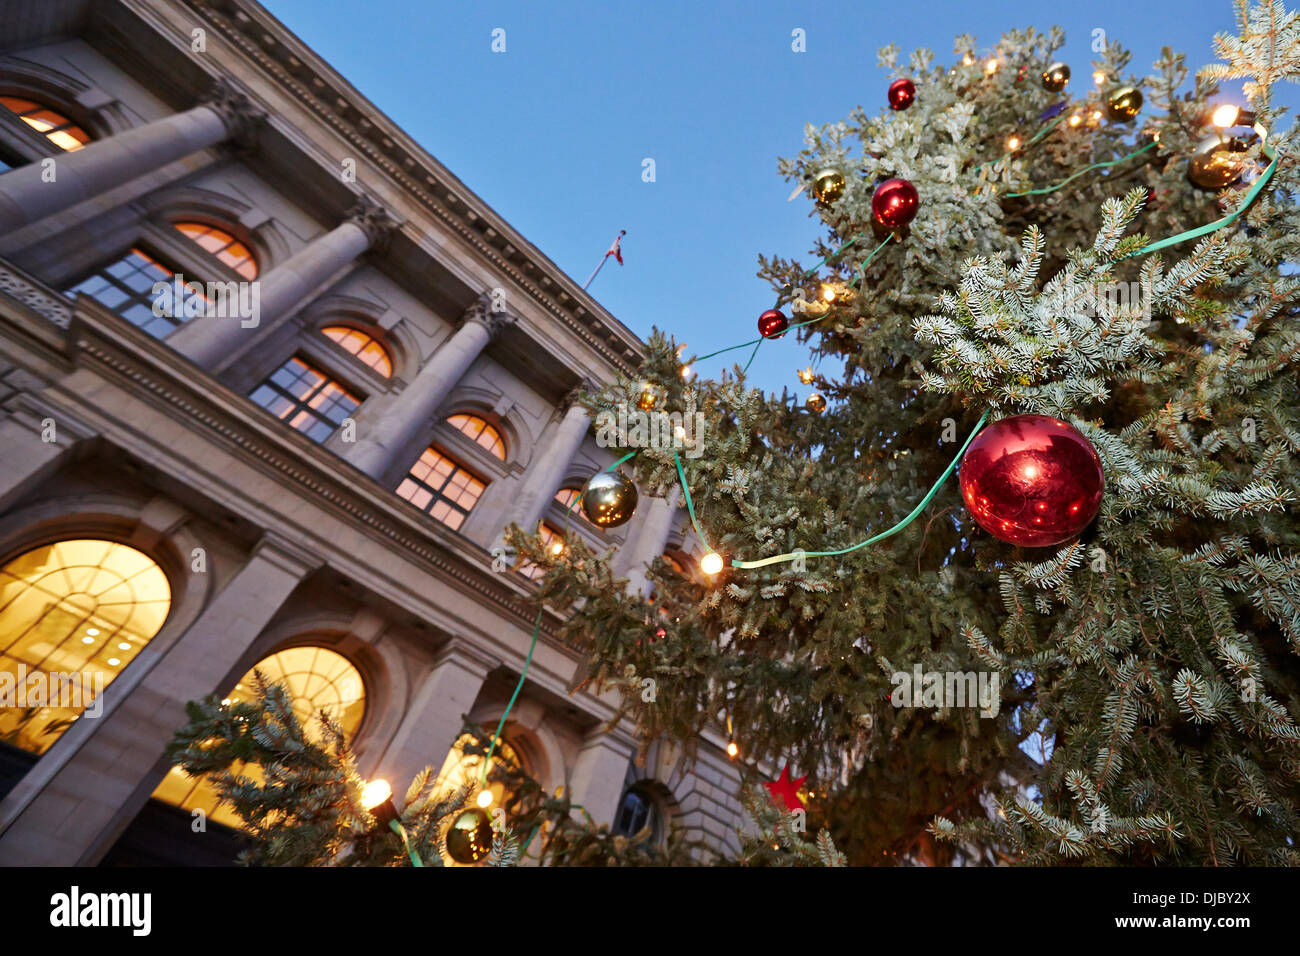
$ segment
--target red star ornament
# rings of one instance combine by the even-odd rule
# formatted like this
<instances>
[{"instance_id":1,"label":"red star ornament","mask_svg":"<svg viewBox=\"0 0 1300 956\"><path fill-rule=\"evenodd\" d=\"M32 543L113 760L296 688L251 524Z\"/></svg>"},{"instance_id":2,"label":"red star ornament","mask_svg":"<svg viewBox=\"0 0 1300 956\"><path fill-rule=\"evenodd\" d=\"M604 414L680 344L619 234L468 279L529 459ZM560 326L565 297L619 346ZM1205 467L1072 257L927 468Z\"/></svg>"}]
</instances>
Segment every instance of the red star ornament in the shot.
<instances>
[{"instance_id":1,"label":"red star ornament","mask_svg":"<svg viewBox=\"0 0 1300 956\"><path fill-rule=\"evenodd\" d=\"M764 782L763 786L767 788L773 800L782 800L789 811L804 810L804 806L797 792L807 779L808 775L792 780L789 775L788 763L783 769L777 781L771 782Z\"/></svg>"}]
</instances>

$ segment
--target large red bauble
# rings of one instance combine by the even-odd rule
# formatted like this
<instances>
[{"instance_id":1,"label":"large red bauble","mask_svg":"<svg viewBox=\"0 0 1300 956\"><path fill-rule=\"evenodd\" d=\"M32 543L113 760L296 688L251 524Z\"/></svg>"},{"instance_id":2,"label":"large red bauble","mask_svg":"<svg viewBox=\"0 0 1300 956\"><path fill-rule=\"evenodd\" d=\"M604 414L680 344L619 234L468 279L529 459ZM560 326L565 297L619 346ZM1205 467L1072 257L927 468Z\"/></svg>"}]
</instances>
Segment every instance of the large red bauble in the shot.
<instances>
[{"instance_id":1,"label":"large red bauble","mask_svg":"<svg viewBox=\"0 0 1300 956\"><path fill-rule=\"evenodd\" d=\"M788 320L780 310L771 309L762 313L758 320L758 330L763 338L779 338L785 334L789 324Z\"/></svg>"},{"instance_id":2,"label":"large red bauble","mask_svg":"<svg viewBox=\"0 0 1300 956\"><path fill-rule=\"evenodd\" d=\"M915 85L910 79L902 78L892 82L888 89L888 99L891 109L899 111L907 109L912 103L915 97Z\"/></svg>"},{"instance_id":3,"label":"large red bauble","mask_svg":"<svg viewBox=\"0 0 1300 956\"><path fill-rule=\"evenodd\" d=\"M983 430L968 447L960 464L960 485L963 498L979 525L999 540L1025 547L1044 547L1060 544L1081 532L1098 513L1104 489L1104 475L1099 456L1090 442L1074 426L1053 417L1028 414L1001 419Z\"/></svg>"},{"instance_id":4,"label":"large red bauble","mask_svg":"<svg viewBox=\"0 0 1300 956\"><path fill-rule=\"evenodd\" d=\"M919 197L916 189L908 180L893 178L881 183L875 190L872 200L872 210L875 217L881 224L892 230L900 229L910 223L919 208Z\"/></svg>"}]
</instances>

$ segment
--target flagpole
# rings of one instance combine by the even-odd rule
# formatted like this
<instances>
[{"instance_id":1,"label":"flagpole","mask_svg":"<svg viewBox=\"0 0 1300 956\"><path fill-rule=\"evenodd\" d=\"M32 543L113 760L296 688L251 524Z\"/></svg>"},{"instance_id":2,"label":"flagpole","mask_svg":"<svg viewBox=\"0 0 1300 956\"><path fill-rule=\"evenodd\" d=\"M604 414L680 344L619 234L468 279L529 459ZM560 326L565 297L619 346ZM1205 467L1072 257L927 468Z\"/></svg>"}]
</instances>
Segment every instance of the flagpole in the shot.
<instances>
[{"instance_id":1,"label":"flagpole","mask_svg":"<svg viewBox=\"0 0 1300 956\"><path fill-rule=\"evenodd\" d=\"M594 280L603 267L604 263L608 258L611 253L607 251L600 261L591 275L582 286L583 291L587 290L590 285ZM615 241L617 243L619 239L626 234L626 230L621 230Z\"/></svg>"}]
</instances>

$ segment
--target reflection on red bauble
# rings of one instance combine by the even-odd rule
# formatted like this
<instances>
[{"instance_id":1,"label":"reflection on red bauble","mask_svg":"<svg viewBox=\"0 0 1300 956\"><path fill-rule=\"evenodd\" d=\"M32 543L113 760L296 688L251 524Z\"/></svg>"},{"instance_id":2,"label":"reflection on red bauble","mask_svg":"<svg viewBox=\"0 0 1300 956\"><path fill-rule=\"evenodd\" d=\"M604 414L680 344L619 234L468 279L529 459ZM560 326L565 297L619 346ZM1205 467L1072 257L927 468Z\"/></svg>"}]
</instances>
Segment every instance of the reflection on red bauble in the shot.
<instances>
[{"instance_id":1,"label":"reflection on red bauble","mask_svg":"<svg viewBox=\"0 0 1300 956\"><path fill-rule=\"evenodd\" d=\"M1099 456L1090 442L1076 428L1056 418L1038 415L1018 415L1000 420L984 429L967 448L960 465L960 487L967 506L981 527L1000 540L1023 547L1045 547L1060 544L1080 533L1097 516L1104 489L1104 476Z\"/></svg>"},{"instance_id":2,"label":"reflection on red bauble","mask_svg":"<svg viewBox=\"0 0 1300 956\"><path fill-rule=\"evenodd\" d=\"M892 110L905 110L911 105L915 97L915 85L910 79L902 78L891 83L888 89L888 100Z\"/></svg>"},{"instance_id":3,"label":"reflection on red bauble","mask_svg":"<svg viewBox=\"0 0 1300 956\"><path fill-rule=\"evenodd\" d=\"M788 320L780 310L771 309L762 313L758 320L758 330L763 338L778 338L784 335L789 325Z\"/></svg>"},{"instance_id":4,"label":"reflection on red bauble","mask_svg":"<svg viewBox=\"0 0 1300 956\"><path fill-rule=\"evenodd\" d=\"M872 200L872 210L876 219L890 230L899 229L911 222L919 208L919 197L916 189L908 180L893 178L881 183L875 190Z\"/></svg>"}]
</instances>

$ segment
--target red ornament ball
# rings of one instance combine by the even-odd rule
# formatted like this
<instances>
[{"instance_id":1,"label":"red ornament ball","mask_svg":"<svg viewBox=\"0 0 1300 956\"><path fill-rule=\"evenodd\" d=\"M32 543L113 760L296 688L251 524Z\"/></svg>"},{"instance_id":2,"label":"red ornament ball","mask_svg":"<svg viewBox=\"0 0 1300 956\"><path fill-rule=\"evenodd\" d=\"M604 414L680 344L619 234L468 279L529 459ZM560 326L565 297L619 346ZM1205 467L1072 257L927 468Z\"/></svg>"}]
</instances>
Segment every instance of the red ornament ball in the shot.
<instances>
[{"instance_id":1,"label":"red ornament ball","mask_svg":"<svg viewBox=\"0 0 1300 956\"><path fill-rule=\"evenodd\" d=\"M967 506L979 525L999 540L1025 547L1045 547L1060 544L1079 534L1097 515L1104 491L1104 472L1095 448L1076 428L1061 420L1047 416L1027 414L1002 419L984 429L967 448L960 465L960 488Z\"/></svg>"},{"instance_id":2,"label":"red ornament ball","mask_svg":"<svg viewBox=\"0 0 1300 956\"><path fill-rule=\"evenodd\" d=\"M915 96L915 85L910 79L902 78L892 82L888 88L888 100L891 109L898 111L905 110L913 103Z\"/></svg>"},{"instance_id":3,"label":"red ornament ball","mask_svg":"<svg viewBox=\"0 0 1300 956\"><path fill-rule=\"evenodd\" d=\"M915 216L919 207L919 197L916 189L909 181L898 178L892 178L880 184L875 190L872 200L872 211L876 220L886 227L892 230L900 229L909 224Z\"/></svg>"},{"instance_id":4,"label":"red ornament ball","mask_svg":"<svg viewBox=\"0 0 1300 956\"><path fill-rule=\"evenodd\" d=\"M758 320L758 330L763 338L779 338L783 336L788 328L789 322L787 318L780 310L771 309L762 313Z\"/></svg>"}]
</instances>

